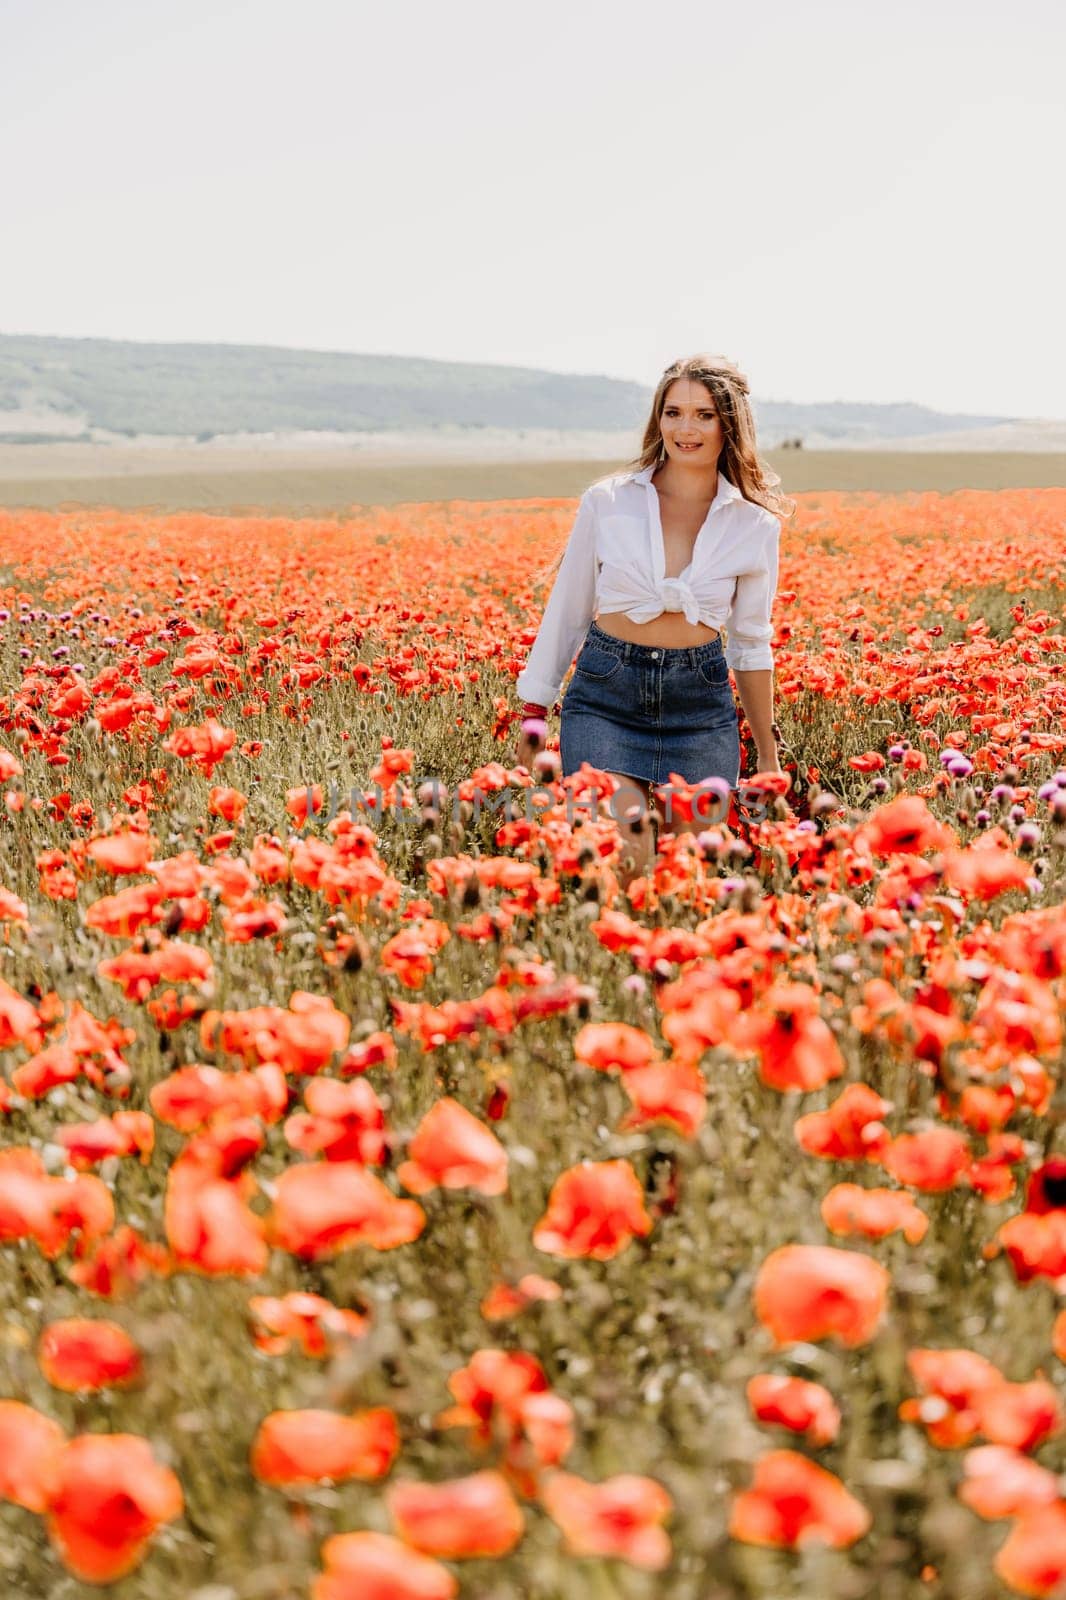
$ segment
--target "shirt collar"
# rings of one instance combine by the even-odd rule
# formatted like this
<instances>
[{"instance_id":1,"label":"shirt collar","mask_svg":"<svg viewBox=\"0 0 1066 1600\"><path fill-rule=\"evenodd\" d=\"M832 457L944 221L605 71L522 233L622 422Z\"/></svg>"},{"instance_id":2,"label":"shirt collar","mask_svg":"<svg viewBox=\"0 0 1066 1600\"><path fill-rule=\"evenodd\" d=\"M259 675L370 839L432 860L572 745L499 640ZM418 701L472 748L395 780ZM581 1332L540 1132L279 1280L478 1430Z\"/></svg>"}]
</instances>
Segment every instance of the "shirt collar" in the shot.
<instances>
[{"instance_id":1,"label":"shirt collar","mask_svg":"<svg viewBox=\"0 0 1066 1600\"><path fill-rule=\"evenodd\" d=\"M738 488L728 479L723 470L719 466L718 473L718 484L714 504L735 500L743 498ZM659 463L653 462L643 469L631 474L632 481L650 485L653 474Z\"/></svg>"}]
</instances>

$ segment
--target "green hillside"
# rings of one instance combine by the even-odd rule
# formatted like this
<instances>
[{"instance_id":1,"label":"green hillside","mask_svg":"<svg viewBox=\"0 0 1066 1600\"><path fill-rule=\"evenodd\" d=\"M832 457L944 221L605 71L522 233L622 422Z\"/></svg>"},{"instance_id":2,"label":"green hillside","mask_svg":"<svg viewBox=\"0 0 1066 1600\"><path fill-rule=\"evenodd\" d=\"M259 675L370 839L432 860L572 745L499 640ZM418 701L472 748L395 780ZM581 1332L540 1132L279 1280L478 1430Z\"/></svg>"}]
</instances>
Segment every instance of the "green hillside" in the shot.
<instances>
[{"instance_id":1,"label":"green hillside","mask_svg":"<svg viewBox=\"0 0 1066 1600\"><path fill-rule=\"evenodd\" d=\"M653 388L604 376L560 374L537 369L392 356L313 352L254 346L195 344L143 344L125 341L0 335L0 439L95 437L96 433L198 436L282 430L422 430L449 426L585 430L638 428L646 415ZM830 438L906 437L1013 420L1001 417L950 415L912 404L804 404L759 399L754 407L764 442L810 429Z\"/></svg>"}]
</instances>

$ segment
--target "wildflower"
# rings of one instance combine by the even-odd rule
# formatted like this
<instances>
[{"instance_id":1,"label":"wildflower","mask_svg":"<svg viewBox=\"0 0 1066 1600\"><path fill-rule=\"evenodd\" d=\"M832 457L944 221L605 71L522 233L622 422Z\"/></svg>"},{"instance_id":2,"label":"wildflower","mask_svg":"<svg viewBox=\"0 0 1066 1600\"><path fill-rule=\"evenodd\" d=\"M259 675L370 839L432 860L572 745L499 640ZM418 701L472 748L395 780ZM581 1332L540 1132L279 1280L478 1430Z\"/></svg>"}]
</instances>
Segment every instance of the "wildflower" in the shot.
<instances>
[{"instance_id":1,"label":"wildflower","mask_svg":"<svg viewBox=\"0 0 1066 1600\"><path fill-rule=\"evenodd\" d=\"M953 849L945 851L943 857L943 878L945 883L969 897L987 902L1007 891L1025 889L1032 874L1032 867L1011 851L987 846L973 845L965 849Z\"/></svg>"},{"instance_id":2,"label":"wildflower","mask_svg":"<svg viewBox=\"0 0 1066 1600\"><path fill-rule=\"evenodd\" d=\"M697 1133L706 1113L706 1083L698 1067L680 1060L672 1059L629 1070L623 1076L623 1087L633 1103L633 1109L624 1115L619 1125L622 1130L645 1126L654 1122L664 1122L674 1126L683 1137L692 1138Z\"/></svg>"},{"instance_id":3,"label":"wildflower","mask_svg":"<svg viewBox=\"0 0 1066 1600\"><path fill-rule=\"evenodd\" d=\"M122 1328L110 1321L73 1318L50 1323L41 1336L37 1352L39 1365L47 1381L55 1387L72 1392L93 1391L132 1383L141 1375L142 1363L139 1349Z\"/></svg>"},{"instance_id":4,"label":"wildflower","mask_svg":"<svg viewBox=\"0 0 1066 1600\"><path fill-rule=\"evenodd\" d=\"M1066 1576L1066 1499L1060 1498L1049 1504L1025 1511L1015 1519L1008 1537L995 1556L993 1566L996 1575L1016 1593L1042 1600L1055 1600L1062 1592Z\"/></svg>"},{"instance_id":5,"label":"wildflower","mask_svg":"<svg viewBox=\"0 0 1066 1600\"><path fill-rule=\"evenodd\" d=\"M992 1443L1023 1451L1036 1449L1048 1438L1060 1433L1063 1427L1063 1410L1056 1391L1045 1379L1036 1379L1022 1383L1003 1382L978 1390L972 1402L980 1433Z\"/></svg>"},{"instance_id":6,"label":"wildflower","mask_svg":"<svg viewBox=\"0 0 1066 1600\"><path fill-rule=\"evenodd\" d=\"M493 1285L481 1302L479 1309L485 1320L490 1322L507 1320L537 1301L548 1301L561 1299L562 1291L558 1284L537 1274L526 1274L513 1286L503 1282Z\"/></svg>"},{"instance_id":7,"label":"wildflower","mask_svg":"<svg viewBox=\"0 0 1066 1600\"><path fill-rule=\"evenodd\" d=\"M299 1487L326 1481L343 1481L353 1478L372 1480L385 1476L399 1451L399 1437L395 1414L385 1407L357 1412L348 1416L331 1411L314 1409L271 1412L261 1423L251 1446L250 1465L258 1481L280 1487Z\"/></svg>"},{"instance_id":8,"label":"wildflower","mask_svg":"<svg viewBox=\"0 0 1066 1600\"><path fill-rule=\"evenodd\" d=\"M355 1311L339 1308L323 1297L311 1293L296 1291L281 1297L254 1296L248 1301L252 1322L252 1336L257 1348L268 1354L284 1354L295 1341L304 1355L315 1358L328 1357L337 1343L364 1336L369 1326L369 1318Z\"/></svg>"},{"instance_id":9,"label":"wildflower","mask_svg":"<svg viewBox=\"0 0 1066 1600\"><path fill-rule=\"evenodd\" d=\"M53 1459L66 1440L60 1425L29 1406L15 1400L0 1400L0 1497L34 1512L43 1512L47 1507Z\"/></svg>"},{"instance_id":10,"label":"wildflower","mask_svg":"<svg viewBox=\"0 0 1066 1600\"><path fill-rule=\"evenodd\" d=\"M644 1194L631 1163L622 1159L595 1163L588 1160L566 1170L556 1179L549 1196L546 1212L534 1228L532 1239L536 1248L550 1254L570 1258L610 1259L627 1248L633 1237L647 1236L654 1225L644 1206Z\"/></svg>"},{"instance_id":11,"label":"wildflower","mask_svg":"<svg viewBox=\"0 0 1066 1600\"><path fill-rule=\"evenodd\" d=\"M149 1101L156 1118L185 1133L193 1132L218 1119L254 1116L269 1124L278 1122L289 1101L289 1086L281 1069L271 1063L249 1072L226 1072L209 1065L191 1065L179 1069L152 1087L149 1093Z\"/></svg>"},{"instance_id":12,"label":"wildflower","mask_svg":"<svg viewBox=\"0 0 1066 1600\"><path fill-rule=\"evenodd\" d=\"M939 1448L954 1448L969 1443L980 1432L980 1419L977 1409L977 1396L1006 1382L998 1368L977 1353L964 1349L944 1349L916 1348L908 1353L907 1365L920 1391L920 1398L907 1399L899 1406L899 1415L903 1420L919 1423L925 1427L930 1441Z\"/></svg>"},{"instance_id":13,"label":"wildflower","mask_svg":"<svg viewBox=\"0 0 1066 1600\"><path fill-rule=\"evenodd\" d=\"M729 1034L728 1042L736 1051L757 1053L760 1061L759 1071L763 1082L779 1091L812 1090L843 1074L844 1062L834 1034L820 1014L818 995L810 985L778 980L756 1006L738 1016Z\"/></svg>"},{"instance_id":14,"label":"wildflower","mask_svg":"<svg viewBox=\"0 0 1066 1600\"><path fill-rule=\"evenodd\" d=\"M167 1249L147 1242L136 1229L124 1224L112 1234L98 1240L69 1271L70 1280L88 1292L106 1298L120 1298L130 1295L150 1275L164 1276L169 1272L171 1263Z\"/></svg>"},{"instance_id":15,"label":"wildflower","mask_svg":"<svg viewBox=\"0 0 1066 1600\"><path fill-rule=\"evenodd\" d=\"M531 1457L537 1467L558 1465L573 1446L573 1413L569 1403L549 1390L547 1379L538 1361L527 1353L487 1349L476 1352L468 1365L452 1373L447 1386L458 1403L441 1414L437 1420L440 1426L465 1426L474 1429L473 1437L483 1446L489 1443L494 1433L503 1436L508 1467L521 1474Z\"/></svg>"},{"instance_id":16,"label":"wildflower","mask_svg":"<svg viewBox=\"0 0 1066 1600\"><path fill-rule=\"evenodd\" d=\"M54 1460L47 1510L47 1530L69 1572L86 1583L113 1583L139 1565L158 1527L180 1515L183 1509L182 1489L173 1471L156 1463L147 1440L131 1434L93 1434L77 1436L62 1446Z\"/></svg>"},{"instance_id":17,"label":"wildflower","mask_svg":"<svg viewBox=\"0 0 1066 1600\"><path fill-rule=\"evenodd\" d=\"M107 1158L137 1154L146 1165L154 1148L155 1126L152 1117L141 1111L118 1111L111 1117L103 1117L94 1122L62 1127L56 1131L55 1139L67 1152L69 1160L74 1167L83 1170Z\"/></svg>"},{"instance_id":18,"label":"wildflower","mask_svg":"<svg viewBox=\"0 0 1066 1600\"><path fill-rule=\"evenodd\" d=\"M954 1187L972 1164L972 1153L965 1136L955 1130L936 1125L913 1134L903 1134L890 1141L879 1154L879 1160L898 1181L925 1192L940 1192Z\"/></svg>"},{"instance_id":19,"label":"wildflower","mask_svg":"<svg viewBox=\"0 0 1066 1600\"><path fill-rule=\"evenodd\" d=\"M936 820L924 799L917 795L901 794L894 799L874 809L869 817L854 833L855 848L866 848L876 856L887 856L905 853L922 854L931 850L945 848L956 843L956 835L952 829Z\"/></svg>"},{"instance_id":20,"label":"wildflower","mask_svg":"<svg viewBox=\"0 0 1066 1600\"><path fill-rule=\"evenodd\" d=\"M620 1474L595 1484L570 1473L556 1472L549 1476L540 1494L545 1508L564 1534L567 1551L572 1555L613 1557L652 1571L663 1570L671 1558L671 1540L661 1524L674 1508L670 1494L653 1479L633 1474Z\"/></svg>"},{"instance_id":21,"label":"wildflower","mask_svg":"<svg viewBox=\"0 0 1066 1600\"><path fill-rule=\"evenodd\" d=\"M1058 1499L1058 1482L1056 1475L1013 1448L1000 1445L986 1445L967 1450L964 1460L964 1480L957 1491L959 1499L982 1517L992 1520L1017 1516L1036 1507L1053 1503Z\"/></svg>"},{"instance_id":22,"label":"wildflower","mask_svg":"<svg viewBox=\"0 0 1066 1600\"><path fill-rule=\"evenodd\" d=\"M816 1447L830 1443L837 1437L841 1420L839 1410L830 1392L822 1385L795 1377L759 1373L746 1384L747 1399L753 1414L760 1422L776 1424L806 1436L811 1445Z\"/></svg>"},{"instance_id":23,"label":"wildflower","mask_svg":"<svg viewBox=\"0 0 1066 1600\"><path fill-rule=\"evenodd\" d=\"M274 1204L267 1226L272 1243L305 1259L318 1259L364 1244L383 1251L416 1240L425 1226L425 1214L416 1202L396 1198L383 1182L356 1162L310 1162L286 1169L277 1180Z\"/></svg>"},{"instance_id":24,"label":"wildflower","mask_svg":"<svg viewBox=\"0 0 1066 1600\"><path fill-rule=\"evenodd\" d=\"M397 1168L398 1179L405 1188L416 1194L423 1194L433 1188L471 1188L489 1196L504 1193L508 1182L508 1154L493 1132L451 1097L445 1097L437 1102L426 1114L410 1142L409 1158Z\"/></svg>"},{"instance_id":25,"label":"wildflower","mask_svg":"<svg viewBox=\"0 0 1066 1600\"><path fill-rule=\"evenodd\" d=\"M378 1165L385 1161L388 1147L383 1106L370 1083L363 1078L348 1084L324 1077L315 1077L307 1085L303 1096L309 1111L296 1113L285 1120L284 1131L286 1139L293 1148L310 1155L324 1154L328 1161L353 1161L369 1165Z\"/></svg>"},{"instance_id":26,"label":"wildflower","mask_svg":"<svg viewBox=\"0 0 1066 1600\"><path fill-rule=\"evenodd\" d=\"M808 1153L823 1159L849 1159L876 1160L880 1149L888 1142L889 1136L881 1120L892 1108L892 1103L883 1099L865 1084L857 1083L846 1086L825 1111L809 1113L797 1119L794 1128L796 1140Z\"/></svg>"},{"instance_id":27,"label":"wildflower","mask_svg":"<svg viewBox=\"0 0 1066 1600\"><path fill-rule=\"evenodd\" d=\"M458 1581L439 1563L413 1550L392 1536L368 1531L357 1531L332 1536L325 1541L320 1552L325 1569L312 1583L311 1600L457 1600Z\"/></svg>"},{"instance_id":28,"label":"wildflower","mask_svg":"<svg viewBox=\"0 0 1066 1600\"><path fill-rule=\"evenodd\" d=\"M488 1470L435 1484L399 1479L386 1492L387 1504L401 1538L419 1552L448 1559L504 1556L518 1544L524 1532L524 1516L504 1477L496 1471Z\"/></svg>"},{"instance_id":29,"label":"wildflower","mask_svg":"<svg viewBox=\"0 0 1066 1600\"><path fill-rule=\"evenodd\" d=\"M885 1188L863 1188L855 1184L842 1183L834 1186L822 1200L820 1208L822 1217L831 1232L840 1236L858 1235L878 1239L900 1230L909 1243L919 1243L928 1230L929 1220L910 1195L902 1191Z\"/></svg>"},{"instance_id":30,"label":"wildflower","mask_svg":"<svg viewBox=\"0 0 1066 1600\"><path fill-rule=\"evenodd\" d=\"M616 1067L624 1073L632 1069L646 1067L660 1057L653 1041L644 1030L625 1023L586 1023L578 1033L574 1041L575 1058L588 1066L601 1070L609 1070Z\"/></svg>"},{"instance_id":31,"label":"wildflower","mask_svg":"<svg viewBox=\"0 0 1066 1600\"><path fill-rule=\"evenodd\" d=\"M828 1246L787 1245L772 1252L759 1267L754 1292L756 1314L779 1346L794 1341L810 1342L832 1337L848 1348L864 1344L872 1337L884 1313L889 1281L888 1271L869 1256Z\"/></svg>"},{"instance_id":32,"label":"wildflower","mask_svg":"<svg viewBox=\"0 0 1066 1600\"><path fill-rule=\"evenodd\" d=\"M774 1450L756 1460L752 1487L736 1496L730 1513L729 1535L747 1543L777 1547L799 1547L823 1543L833 1548L846 1548L863 1536L872 1524L870 1514L835 1475L793 1450Z\"/></svg>"}]
</instances>

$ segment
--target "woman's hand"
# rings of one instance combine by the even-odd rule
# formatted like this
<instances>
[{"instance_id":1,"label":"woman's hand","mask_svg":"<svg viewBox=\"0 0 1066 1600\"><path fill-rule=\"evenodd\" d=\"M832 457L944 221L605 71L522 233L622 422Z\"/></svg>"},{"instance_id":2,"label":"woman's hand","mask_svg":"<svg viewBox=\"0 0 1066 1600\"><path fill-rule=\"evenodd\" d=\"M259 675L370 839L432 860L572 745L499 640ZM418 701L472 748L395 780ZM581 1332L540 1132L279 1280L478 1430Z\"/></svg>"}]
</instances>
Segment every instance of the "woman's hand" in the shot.
<instances>
[{"instance_id":1,"label":"woman's hand","mask_svg":"<svg viewBox=\"0 0 1066 1600\"><path fill-rule=\"evenodd\" d=\"M756 771L777 773L787 778L789 789L792 785L792 774L781 766L777 750L775 749L771 752L757 754Z\"/></svg>"},{"instance_id":2,"label":"woman's hand","mask_svg":"<svg viewBox=\"0 0 1066 1600\"><path fill-rule=\"evenodd\" d=\"M533 741L528 734L520 731L516 746L515 765L520 765L532 772L533 762L537 753L544 746L542 741Z\"/></svg>"},{"instance_id":3,"label":"woman's hand","mask_svg":"<svg viewBox=\"0 0 1066 1600\"><path fill-rule=\"evenodd\" d=\"M546 716L541 714L539 707L533 707L531 703L528 712L521 717L515 755L515 764L523 766L532 773L535 756L545 748L548 734Z\"/></svg>"}]
</instances>

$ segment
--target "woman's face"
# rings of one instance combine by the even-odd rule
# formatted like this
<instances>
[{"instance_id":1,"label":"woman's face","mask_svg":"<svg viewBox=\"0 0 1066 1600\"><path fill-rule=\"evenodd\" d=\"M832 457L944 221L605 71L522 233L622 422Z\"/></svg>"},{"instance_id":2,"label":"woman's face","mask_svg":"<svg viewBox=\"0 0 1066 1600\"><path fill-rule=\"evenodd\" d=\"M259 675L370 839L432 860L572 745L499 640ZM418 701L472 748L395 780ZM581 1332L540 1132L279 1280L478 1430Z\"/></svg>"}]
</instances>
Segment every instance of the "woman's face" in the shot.
<instances>
[{"instance_id":1,"label":"woman's face","mask_svg":"<svg viewBox=\"0 0 1066 1600\"><path fill-rule=\"evenodd\" d=\"M668 458L683 463L691 462L706 467L715 463L722 449L724 438L723 428L714 398L704 383L690 378L678 378L668 387L660 420L660 426Z\"/></svg>"}]
</instances>

